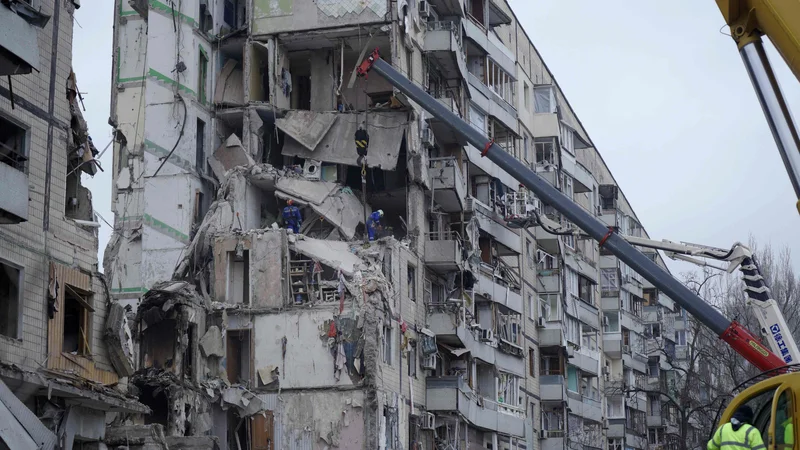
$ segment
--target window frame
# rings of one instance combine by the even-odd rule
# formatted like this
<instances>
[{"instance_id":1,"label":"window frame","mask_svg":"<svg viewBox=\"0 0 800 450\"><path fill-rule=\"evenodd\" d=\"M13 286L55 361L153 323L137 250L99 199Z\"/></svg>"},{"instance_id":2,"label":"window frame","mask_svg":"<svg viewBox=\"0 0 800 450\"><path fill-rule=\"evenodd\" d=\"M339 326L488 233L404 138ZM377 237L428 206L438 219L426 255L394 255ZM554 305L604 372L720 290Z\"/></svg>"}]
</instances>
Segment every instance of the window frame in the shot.
<instances>
[{"instance_id":1,"label":"window frame","mask_svg":"<svg viewBox=\"0 0 800 450\"><path fill-rule=\"evenodd\" d=\"M0 158L0 162L14 169L27 174L28 172L28 164L30 156L31 127L15 118L0 111L0 119L21 130L21 138L22 142L20 151L16 151L18 160L14 164L10 164L5 158Z\"/></svg>"},{"instance_id":2,"label":"window frame","mask_svg":"<svg viewBox=\"0 0 800 450\"><path fill-rule=\"evenodd\" d=\"M25 267L3 258L0 258L0 264L7 266L17 271L16 313L16 323L14 336L4 334L0 334L0 337L16 340L21 340L23 333L23 325L25 285Z\"/></svg>"},{"instance_id":3,"label":"window frame","mask_svg":"<svg viewBox=\"0 0 800 450\"><path fill-rule=\"evenodd\" d=\"M551 83L546 85L534 85L533 90L533 112L536 114L552 114L557 112L557 105L555 93L555 87ZM540 108L540 104L537 100L537 91L541 92L545 90L547 91L548 104L544 107ZM543 99L545 97L539 97Z\"/></svg>"}]
</instances>

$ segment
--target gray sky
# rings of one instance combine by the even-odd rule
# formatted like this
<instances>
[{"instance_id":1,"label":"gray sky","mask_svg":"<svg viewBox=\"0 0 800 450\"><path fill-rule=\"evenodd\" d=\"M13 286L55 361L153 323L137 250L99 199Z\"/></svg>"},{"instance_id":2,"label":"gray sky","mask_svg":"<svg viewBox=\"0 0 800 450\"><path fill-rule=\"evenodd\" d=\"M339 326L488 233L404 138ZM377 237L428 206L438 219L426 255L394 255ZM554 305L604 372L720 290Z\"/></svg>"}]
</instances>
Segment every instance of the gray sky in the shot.
<instances>
[{"instance_id":1,"label":"gray sky","mask_svg":"<svg viewBox=\"0 0 800 450\"><path fill-rule=\"evenodd\" d=\"M800 222L791 185L733 40L719 31L725 23L714 1L680 0L667 1L511 0L512 7L572 105L651 237L726 247L737 241L747 242L751 232L760 243L770 242L775 248L789 245L794 255L800 255L800 240L796 239ZM800 112L800 84L770 45L770 56L791 108ZM800 257L795 257L795 267L800 267Z\"/></svg>"},{"instance_id":2,"label":"gray sky","mask_svg":"<svg viewBox=\"0 0 800 450\"><path fill-rule=\"evenodd\" d=\"M794 255L800 255L800 240L795 238L800 223L791 186L733 41L719 31L723 21L714 1L678 0L667 2L604 0L510 0L517 14L652 238L727 247L736 241L746 241L751 233L761 242L771 242L775 247L790 246ZM97 147L102 149L112 136L107 122L110 102L113 1L88 3L75 14L73 63L87 110L84 114ZM101 159L106 171L93 178L84 175L84 183L92 189L95 209L111 223L111 151ZM773 50L770 54L790 105L800 111L800 85ZM104 224L100 231L100 257L111 230Z\"/></svg>"}]
</instances>

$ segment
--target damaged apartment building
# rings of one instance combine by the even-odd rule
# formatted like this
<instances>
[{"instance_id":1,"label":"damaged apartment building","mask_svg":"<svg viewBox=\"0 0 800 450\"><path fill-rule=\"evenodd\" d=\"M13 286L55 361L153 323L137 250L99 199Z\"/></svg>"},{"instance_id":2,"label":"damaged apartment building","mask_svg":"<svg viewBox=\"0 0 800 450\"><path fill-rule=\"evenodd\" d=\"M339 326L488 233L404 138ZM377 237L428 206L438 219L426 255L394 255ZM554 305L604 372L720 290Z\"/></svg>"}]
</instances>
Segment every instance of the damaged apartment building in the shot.
<instances>
[{"instance_id":1,"label":"damaged apartment building","mask_svg":"<svg viewBox=\"0 0 800 450\"><path fill-rule=\"evenodd\" d=\"M121 423L151 411L127 392L126 377L132 374L133 364L130 330L121 306L112 301L105 278L98 271L98 221L93 209L90 191L80 183L82 175L94 175L102 169L84 117L85 112L76 75L71 69L73 20L79 1L40 0L32 7L31 2L10 0L0 5L0 170L0 352L0 449L103 449L107 423Z\"/></svg>"},{"instance_id":2,"label":"damaged apartment building","mask_svg":"<svg viewBox=\"0 0 800 450\"><path fill-rule=\"evenodd\" d=\"M113 438L134 434L143 447L155 436L227 449L414 449L645 448L640 437L610 437L604 385L627 373L621 346L617 365L605 362L606 331L621 343L604 312L599 280L601 267L622 264L602 257L596 242L567 233L551 234L570 226L456 134L403 96L377 74L356 78L356 67L374 49L432 95L589 210L604 215L613 178L505 0L149 0L116 1L111 124L115 127L113 203L116 226L103 262L113 299L124 308L131 328L135 367L128 383L151 412L138 422L108 429ZM545 225L522 228L505 221L518 212L537 211ZM367 239L369 216L383 211L375 240ZM369 149L364 157L354 136L366 131ZM619 217L636 217L621 196ZM298 209L303 220L286 218L287 207Z\"/></svg>"}]
</instances>

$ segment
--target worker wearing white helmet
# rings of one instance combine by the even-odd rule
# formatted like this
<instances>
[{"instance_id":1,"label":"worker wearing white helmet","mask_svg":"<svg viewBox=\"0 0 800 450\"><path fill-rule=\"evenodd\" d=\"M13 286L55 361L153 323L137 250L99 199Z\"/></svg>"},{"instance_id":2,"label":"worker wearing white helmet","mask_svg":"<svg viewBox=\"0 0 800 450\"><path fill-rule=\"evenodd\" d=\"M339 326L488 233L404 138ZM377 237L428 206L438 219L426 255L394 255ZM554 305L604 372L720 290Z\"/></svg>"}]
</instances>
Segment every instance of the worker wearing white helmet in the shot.
<instances>
[{"instance_id":1,"label":"worker wearing white helmet","mask_svg":"<svg viewBox=\"0 0 800 450\"><path fill-rule=\"evenodd\" d=\"M375 236L376 228L382 227L381 220L385 213L381 210L377 210L370 215L367 220L367 229L368 233L369 241L375 241Z\"/></svg>"}]
</instances>

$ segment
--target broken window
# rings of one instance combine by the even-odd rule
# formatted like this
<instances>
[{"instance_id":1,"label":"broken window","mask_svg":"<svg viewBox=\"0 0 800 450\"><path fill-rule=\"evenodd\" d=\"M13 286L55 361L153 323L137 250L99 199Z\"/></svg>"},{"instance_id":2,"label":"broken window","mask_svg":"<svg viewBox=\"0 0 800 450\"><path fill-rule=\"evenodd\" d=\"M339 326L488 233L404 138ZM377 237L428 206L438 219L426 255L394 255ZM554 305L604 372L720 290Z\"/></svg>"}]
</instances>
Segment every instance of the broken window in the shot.
<instances>
[{"instance_id":1,"label":"broken window","mask_svg":"<svg viewBox=\"0 0 800 450\"><path fill-rule=\"evenodd\" d=\"M177 324L174 319L166 319L156 323L152 324L142 331L141 350L141 356L143 360L143 367L148 368L153 367L172 371L175 355L175 348Z\"/></svg>"},{"instance_id":2,"label":"broken window","mask_svg":"<svg viewBox=\"0 0 800 450\"><path fill-rule=\"evenodd\" d=\"M82 172L71 166L70 173L66 176L65 191L65 205L64 209L65 217L72 219L84 220L89 221L93 220L93 209L91 201L91 195L89 189L81 185L80 177Z\"/></svg>"},{"instance_id":3,"label":"broken window","mask_svg":"<svg viewBox=\"0 0 800 450\"><path fill-rule=\"evenodd\" d=\"M249 385L251 380L251 355L250 330L227 330L226 341L226 368L228 379L231 383L238 384Z\"/></svg>"},{"instance_id":4,"label":"broken window","mask_svg":"<svg viewBox=\"0 0 800 450\"><path fill-rule=\"evenodd\" d=\"M412 341L409 343L408 362L408 376L416 378L417 374L417 361L418 357L417 352L417 345L416 341Z\"/></svg>"},{"instance_id":5,"label":"broken window","mask_svg":"<svg viewBox=\"0 0 800 450\"><path fill-rule=\"evenodd\" d=\"M223 19L226 24L233 29L237 29L243 25L246 16L245 7L245 0L224 0L224 4Z\"/></svg>"},{"instance_id":6,"label":"broken window","mask_svg":"<svg viewBox=\"0 0 800 450\"><path fill-rule=\"evenodd\" d=\"M144 415L144 424L160 424L167 427L169 419L169 404L167 394L164 388L159 385L145 385L140 388L139 401L151 409L151 413Z\"/></svg>"},{"instance_id":7,"label":"broken window","mask_svg":"<svg viewBox=\"0 0 800 450\"><path fill-rule=\"evenodd\" d=\"M199 30L203 32L210 33L213 28L213 18L208 8L208 0L200 0L199 21Z\"/></svg>"},{"instance_id":8,"label":"broken window","mask_svg":"<svg viewBox=\"0 0 800 450\"><path fill-rule=\"evenodd\" d=\"M382 343L383 362L388 365L392 366L392 328L389 326L383 326Z\"/></svg>"},{"instance_id":9,"label":"broken window","mask_svg":"<svg viewBox=\"0 0 800 450\"><path fill-rule=\"evenodd\" d=\"M27 139L27 130L14 123L0 116L0 162L10 166L21 171L25 171L25 163L27 159L26 143Z\"/></svg>"},{"instance_id":10,"label":"broken window","mask_svg":"<svg viewBox=\"0 0 800 450\"><path fill-rule=\"evenodd\" d=\"M228 276L226 299L228 303L240 303L249 304L250 293L249 278L249 251L237 247L237 250L228 252L228 268L227 272Z\"/></svg>"},{"instance_id":11,"label":"broken window","mask_svg":"<svg viewBox=\"0 0 800 450\"><path fill-rule=\"evenodd\" d=\"M384 406L383 415L381 419L381 426L384 430L385 446L386 449L395 449L398 437L398 420L396 408L391 408L387 406Z\"/></svg>"},{"instance_id":12,"label":"broken window","mask_svg":"<svg viewBox=\"0 0 800 450\"><path fill-rule=\"evenodd\" d=\"M205 104L207 100L207 75L209 58L205 52L202 47L199 47L199 55L198 78L198 99L201 103Z\"/></svg>"},{"instance_id":13,"label":"broken window","mask_svg":"<svg viewBox=\"0 0 800 450\"><path fill-rule=\"evenodd\" d=\"M488 58L487 67L487 77L486 84L490 90L500 97L511 106L514 106L514 81L511 76L496 63L492 60Z\"/></svg>"},{"instance_id":14,"label":"broken window","mask_svg":"<svg viewBox=\"0 0 800 450\"><path fill-rule=\"evenodd\" d=\"M536 361L535 354L535 350L533 347L529 347L529 353L528 357L529 361L529 374L532 378L536 376L535 361Z\"/></svg>"},{"instance_id":15,"label":"broken window","mask_svg":"<svg viewBox=\"0 0 800 450\"><path fill-rule=\"evenodd\" d=\"M198 118L196 122L196 166L195 168L199 175L204 173L206 157L205 159L205 122Z\"/></svg>"},{"instance_id":16,"label":"broken window","mask_svg":"<svg viewBox=\"0 0 800 450\"><path fill-rule=\"evenodd\" d=\"M94 310L91 304L91 293L83 291L68 284L64 284L64 320L63 324L64 336L62 342L62 351L68 353L86 356L91 355L90 343L91 341L91 332L92 314Z\"/></svg>"},{"instance_id":17,"label":"broken window","mask_svg":"<svg viewBox=\"0 0 800 450\"><path fill-rule=\"evenodd\" d=\"M196 324L190 324L187 333L187 345L184 351L182 360L183 362L183 374L193 379L194 355L194 343L196 338L197 326Z\"/></svg>"},{"instance_id":18,"label":"broken window","mask_svg":"<svg viewBox=\"0 0 800 450\"><path fill-rule=\"evenodd\" d=\"M534 113L556 113L556 102L554 89L552 85L545 85L543 86L538 86L534 87Z\"/></svg>"},{"instance_id":19,"label":"broken window","mask_svg":"<svg viewBox=\"0 0 800 450\"><path fill-rule=\"evenodd\" d=\"M8 337L15 338L19 338L19 329L21 306L22 302L21 299L22 292L21 288L23 279L23 271L21 268L5 263L0 262L0 334Z\"/></svg>"},{"instance_id":20,"label":"broken window","mask_svg":"<svg viewBox=\"0 0 800 450\"><path fill-rule=\"evenodd\" d=\"M536 164L543 165L556 165L556 157L555 138L535 138Z\"/></svg>"},{"instance_id":21,"label":"broken window","mask_svg":"<svg viewBox=\"0 0 800 450\"><path fill-rule=\"evenodd\" d=\"M407 269L407 278L408 296L411 301L416 301L416 272L413 266L409 265Z\"/></svg>"},{"instance_id":22,"label":"broken window","mask_svg":"<svg viewBox=\"0 0 800 450\"><path fill-rule=\"evenodd\" d=\"M485 0L467 0L467 12L471 18L481 26L486 27L485 8Z\"/></svg>"}]
</instances>

